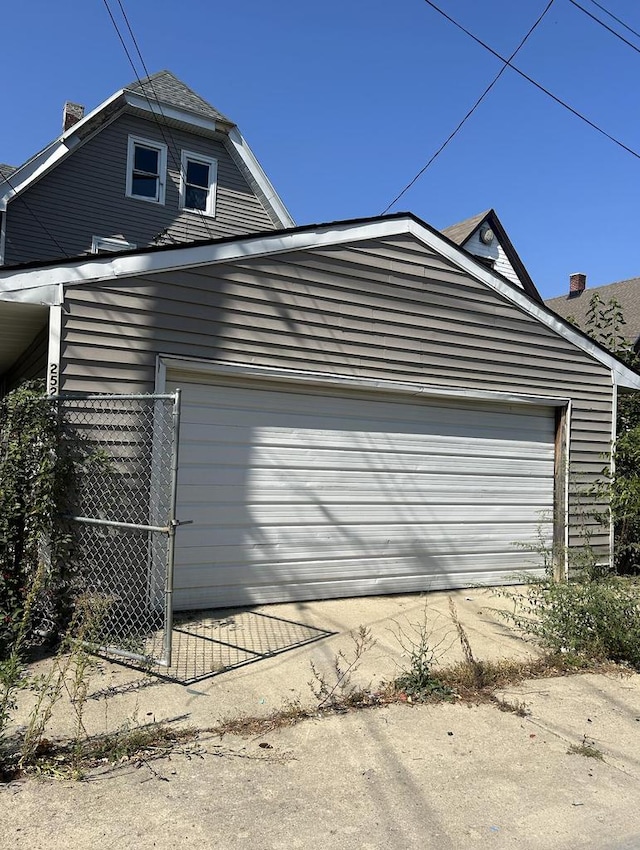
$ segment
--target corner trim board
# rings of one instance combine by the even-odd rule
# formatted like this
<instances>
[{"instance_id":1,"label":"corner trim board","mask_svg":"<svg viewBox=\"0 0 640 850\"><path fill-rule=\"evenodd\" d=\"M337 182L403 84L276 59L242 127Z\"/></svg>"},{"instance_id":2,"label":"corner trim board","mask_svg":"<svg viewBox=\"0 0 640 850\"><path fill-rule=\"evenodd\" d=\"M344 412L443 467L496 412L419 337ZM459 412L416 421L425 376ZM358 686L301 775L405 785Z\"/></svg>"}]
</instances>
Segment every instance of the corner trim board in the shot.
<instances>
[{"instance_id":1,"label":"corner trim board","mask_svg":"<svg viewBox=\"0 0 640 850\"><path fill-rule=\"evenodd\" d=\"M58 395L60 391L61 353L62 322L63 318L63 310L61 304L56 304L49 307L49 332L47 361L46 388L47 395L52 396Z\"/></svg>"}]
</instances>

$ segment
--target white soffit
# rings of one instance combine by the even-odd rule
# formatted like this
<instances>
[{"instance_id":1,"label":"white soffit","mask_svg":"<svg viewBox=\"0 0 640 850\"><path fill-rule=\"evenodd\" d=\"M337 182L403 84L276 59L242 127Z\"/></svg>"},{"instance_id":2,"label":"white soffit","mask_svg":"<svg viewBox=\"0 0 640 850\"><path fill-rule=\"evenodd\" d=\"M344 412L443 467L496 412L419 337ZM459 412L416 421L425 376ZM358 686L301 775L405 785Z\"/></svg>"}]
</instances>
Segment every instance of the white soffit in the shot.
<instances>
[{"instance_id":1,"label":"white soffit","mask_svg":"<svg viewBox=\"0 0 640 850\"><path fill-rule=\"evenodd\" d=\"M640 389L640 376L626 367L596 343L583 335L511 284L435 231L410 216L402 216L359 223L339 222L288 233L267 234L230 241L201 244L111 258L87 259L29 270L0 270L0 299L10 280L12 289L58 284L75 285L164 272L281 253L332 246L409 234L442 256L611 370L613 383L626 388Z\"/></svg>"}]
</instances>

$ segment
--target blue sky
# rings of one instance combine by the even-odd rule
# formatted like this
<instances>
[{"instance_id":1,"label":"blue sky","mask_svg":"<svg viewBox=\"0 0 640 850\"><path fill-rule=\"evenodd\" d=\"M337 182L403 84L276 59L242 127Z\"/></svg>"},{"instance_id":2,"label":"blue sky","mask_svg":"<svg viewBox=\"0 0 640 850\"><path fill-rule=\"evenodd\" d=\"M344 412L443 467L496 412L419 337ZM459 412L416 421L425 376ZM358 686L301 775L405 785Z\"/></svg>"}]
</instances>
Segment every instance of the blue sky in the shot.
<instances>
[{"instance_id":1,"label":"blue sky","mask_svg":"<svg viewBox=\"0 0 640 850\"><path fill-rule=\"evenodd\" d=\"M298 224L378 215L437 149L501 67L499 62L420 0L328 0L316 5L296 0L235 0L231 3L208 0L122 0L150 72L168 68L238 124ZM439 229L494 206L543 296L564 294L570 272L585 271L592 286L640 275L638 247L640 160L615 146L508 70L452 143L392 211L410 210ZM2 97L0 104L0 160L17 166L59 133L63 101L69 99L93 107L135 77L101 0L23 0L3 8ZM609 34L566 0L558 0L515 60L519 67L634 150L640 152L640 55ZM545 6L547 0L438 0L438 5L504 55L510 54ZM599 1L640 33L640 4L635 0ZM640 46L640 40L618 26L589 0L580 3ZM110 0L115 15L121 20L116 0Z\"/></svg>"}]
</instances>

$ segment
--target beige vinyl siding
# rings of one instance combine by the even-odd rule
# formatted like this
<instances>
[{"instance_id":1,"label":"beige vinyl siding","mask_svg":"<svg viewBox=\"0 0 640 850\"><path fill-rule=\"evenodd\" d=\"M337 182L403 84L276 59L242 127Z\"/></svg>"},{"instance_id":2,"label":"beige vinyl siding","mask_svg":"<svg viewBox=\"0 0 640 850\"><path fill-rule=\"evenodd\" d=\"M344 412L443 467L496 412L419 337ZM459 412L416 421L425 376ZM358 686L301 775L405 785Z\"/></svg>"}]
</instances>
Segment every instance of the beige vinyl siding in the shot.
<instances>
[{"instance_id":1,"label":"beige vinyl siding","mask_svg":"<svg viewBox=\"0 0 640 850\"><path fill-rule=\"evenodd\" d=\"M244 260L187 271L171 272L68 289L62 378L64 390L149 392L154 387L156 353L340 374L347 376L411 382L454 390L489 391L571 398L571 539L577 542L585 506L590 503L583 492L599 478L610 443L613 387L610 370L409 236ZM594 544L603 551L608 548L608 530L590 522Z\"/></svg>"},{"instance_id":2,"label":"beige vinyl siding","mask_svg":"<svg viewBox=\"0 0 640 850\"><path fill-rule=\"evenodd\" d=\"M173 128L164 128L164 136L155 122L132 116L122 116L111 123L10 204L7 212L6 264L57 257L63 254L74 256L90 251L92 236L123 236L125 240L140 247L148 245L163 231L167 230L166 242L221 237L273 229L275 224L244 178L221 142ZM165 205L125 197L128 135L133 135L163 144L169 142L167 159L168 173ZM179 210L179 175L182 150L215 158L218 164L218 176L215 218Z\"/></svg>"}]
</instances>

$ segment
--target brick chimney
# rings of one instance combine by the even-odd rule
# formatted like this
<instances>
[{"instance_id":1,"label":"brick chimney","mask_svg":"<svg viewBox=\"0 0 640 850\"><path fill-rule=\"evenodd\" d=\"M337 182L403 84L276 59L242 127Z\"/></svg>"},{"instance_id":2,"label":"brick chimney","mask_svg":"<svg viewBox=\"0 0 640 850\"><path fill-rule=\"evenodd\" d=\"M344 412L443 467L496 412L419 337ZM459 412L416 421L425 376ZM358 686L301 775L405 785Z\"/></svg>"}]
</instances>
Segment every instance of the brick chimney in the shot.
<instances>
[{"instance_id":1,"label":"brick chimney","mask_svg":"<svg viewBox=\"0 0 640 850\"><path fill-rule=\"evenodd\" d=\"M63 133L79 122L84 117L85 107L81 105L67 101L64 105L63 112Z\"/></svg>"},{"instance_id":2,"label":"brick chimney","mask_svg":"<svg viewBox=\"0 0 640 850\"><path fill-rule=\"evenodd\" d=\"M582 273L575 273L570 275L569 280L569 297L579 296L586 288L586 274Z\"/></svg>"}]
</instances>

